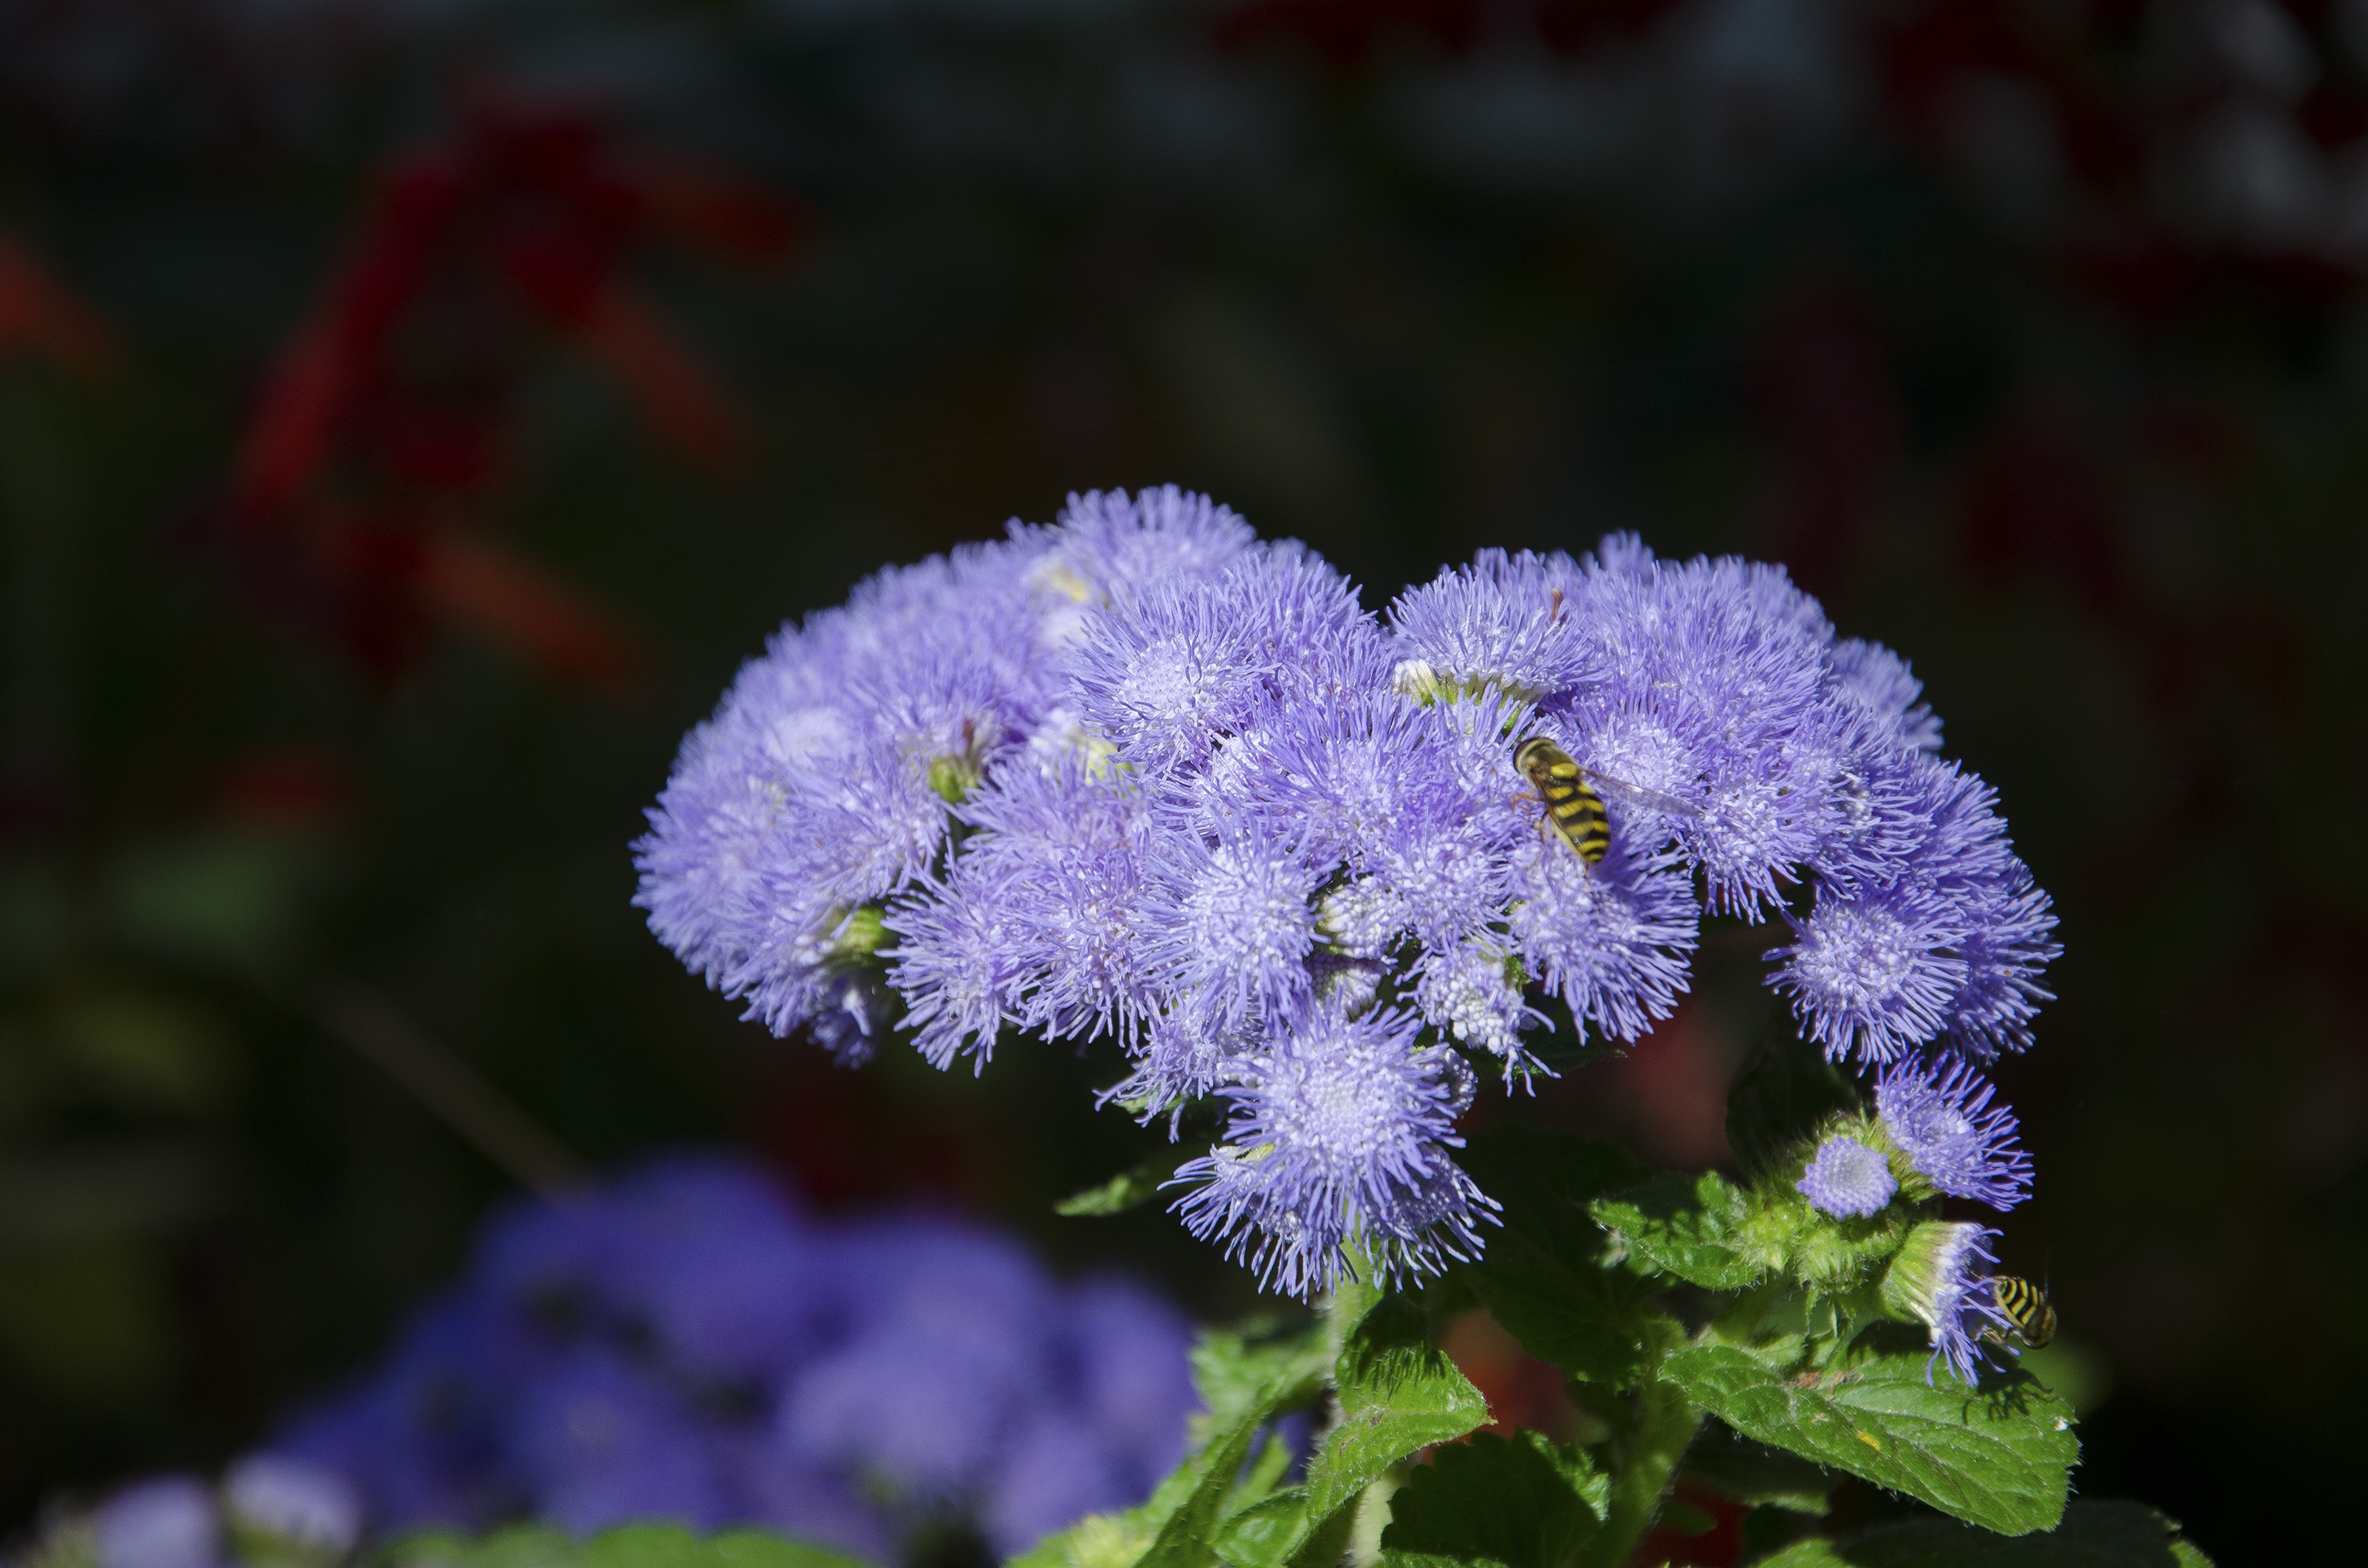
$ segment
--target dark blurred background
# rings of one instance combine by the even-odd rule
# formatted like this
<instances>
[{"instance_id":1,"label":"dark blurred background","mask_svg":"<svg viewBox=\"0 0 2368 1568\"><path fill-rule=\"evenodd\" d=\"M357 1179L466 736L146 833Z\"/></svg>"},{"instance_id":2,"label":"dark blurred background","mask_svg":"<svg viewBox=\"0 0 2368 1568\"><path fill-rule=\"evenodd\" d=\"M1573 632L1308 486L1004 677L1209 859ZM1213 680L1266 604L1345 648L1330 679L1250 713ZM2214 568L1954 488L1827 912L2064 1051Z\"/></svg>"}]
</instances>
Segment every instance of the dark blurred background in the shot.
<instances>
[{"instance_id":1,"label":"dark blurred background","mask_svg":"<svg viewBox=\"0 0 2368 1568\"><path fill-rule=\"evenodd\" d=\"M2159 1503L2226 1562L2259 1557L2335 1513L2357 1474L2368 1267L2368 2L2290 0L0 0L0 553L6 573L0 793L0 1528L66 1488L236 1452L291 1398L358 1366L459 1259L472 1216L507 1190L667 1145L729 1141L758 1151L826 1207L917 1195L1021 1225L1059 1260L1124 1259L1210 1314L1246 1308L1247 1282L1156 1214L1058 1221L1050 1202L1130 1161L1147 1135L1089 1105L1111 1062L1008 1048L977 1083L895 1053L859 1075L735 1020L643 930L627 847L679 738L781 619L835 602L863 572L1053 514L1071 489L1181 482L1316 546L1366 585L1369 606L1483 545L1577 549L1627 528L1664 553L1736 551L1785 562L1843 629L1904 651L2062 912L2065 949L2036 1051L2000 1069L2041 1165L2040 1198L2007 1221L2007 1262L2051 1283L2089 1402L2082 1491ZM1764 942L1737 932L1713 955L1702 996L1640 1053L1525 1107L1679 1160L1721 1156L1720 1101L1756 1024L1731 982Z\"/></svg>"}]
</instances>

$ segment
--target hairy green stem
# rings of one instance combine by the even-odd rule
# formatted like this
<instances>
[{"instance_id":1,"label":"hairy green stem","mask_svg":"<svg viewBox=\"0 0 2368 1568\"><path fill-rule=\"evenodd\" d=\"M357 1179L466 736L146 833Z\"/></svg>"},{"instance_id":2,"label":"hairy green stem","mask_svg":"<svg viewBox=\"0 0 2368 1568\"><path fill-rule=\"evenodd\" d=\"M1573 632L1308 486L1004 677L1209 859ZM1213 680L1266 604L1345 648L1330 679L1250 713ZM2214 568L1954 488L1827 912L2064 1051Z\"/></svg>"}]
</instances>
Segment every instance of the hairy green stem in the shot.
<instances>
[{"instance_id":1,"label":"hairy green stem","mask_svg":"<svg viewBox=\"0 0 2368 1568\"><path fill-rule=\"evenodd\" d=\"M1635 1396L1634 1425L1616 1440L1620 1459L1613 1474L1609 1508L1603 1526L1586 1541L1572 1568L1619 1568L1656 1519L1679 1463L1704 1416L1676 1385L1656 1378L1645 1382Z\"/></svg>"}]
</instances>

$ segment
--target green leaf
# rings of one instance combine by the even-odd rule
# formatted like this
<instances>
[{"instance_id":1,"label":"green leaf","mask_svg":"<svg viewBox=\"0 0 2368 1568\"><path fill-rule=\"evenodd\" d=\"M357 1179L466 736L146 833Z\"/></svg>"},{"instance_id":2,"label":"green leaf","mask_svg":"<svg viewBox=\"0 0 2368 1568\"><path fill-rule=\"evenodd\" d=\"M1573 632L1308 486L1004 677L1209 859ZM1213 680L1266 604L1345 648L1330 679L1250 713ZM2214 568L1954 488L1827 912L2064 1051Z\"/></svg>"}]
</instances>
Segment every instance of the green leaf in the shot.
<instances>
[{"instance_id":1,"label":"green leaf","mask_svg":"<svg viewBox=\"0 0 2368 1568\"><path fill-rule=\"evenodd\" d=\"M1759 1280L1766 1269L1742 1248L1737 1235L1747 1218L1746 1196L1713 1171L1695 1176L1672 1172L1590 1204L1590 1211L1600 1223L1619 1233L1634 1253L1664 1271L1711 1290L1740 1290Z\"/></svg>"},{"instance_id":2,"label":"green leaf","mask_svg":"<svg viewBox=\"0 0 2368 1568\"><path fill-rule=\"evenodd\" d=\"M1613 1145L1541 1130L1508 1127L1474 1138L1459 1161L1480 1187L1501 1204L1501 1225L1480 1259L1457 1269L1459 1278L1529 1353L1582 1378L1618 1387L1634 1386L1664 1349L1682 1338L1675 1322L1648 1303L1658 1287L1608 1258L1610 1237L1588 1211L1590 1201L1605 1192L1634 1186L1645 1173Z\"/></svg>"},{"instance_id":3,"label":"green leaf","mask_svg":"<svg viewBox=\"0 0 2368 1568\"><path fill-rule=\"evenodd\" d=\"M1137 1562L1157 1536L1157 1527L1143 1508L1118 1515L1093 1515L1043 1540L1012 1562L1009 1568L1126 1568Z\"/></svg>"},{"instance_id":4,"label":"green leaf","mask_svg":"<svg viewBox=\"0 0 2368 1568\"><path fill-rule=\"evenodd\" d=\"M1805 1459L1713 1428L1702 1435L1686 1455L1682 1471L1731 1500L1753 1506L1768 1506L1807 1516L1824 1517L1828 1511L1830 1494L1841 1479Z\"/></svg>"},{"instance_id":5,"label":"green leaf","mask_svg":"<svg viewBox=\"0 0 2368 1568\"><path fill-rule=\"evenodd\" d=\"M1270 1441L1252 1459L1259 1430L1279 1413L1310 1403L1321 1390L1332 1358L1322 1325L1303 1323L1284 1331L1270 1324L1202 1335L1192 1351L1193 1377L1207 1410L1193 1420L1191 1450L1177 1471L1161 1483L1146 1504L1122 1514L1093 1516L1042 1541L1014 1562L1010 1568L1201 1568L1213 1560L1212 1541L1225 1519L1262 1501L1288 1464L1287 1453Z\"/></svg>"},{"instance_id":6,"label":"green leaf","mask_svg":"<svg viewBox=\"0 0 2368 1568\"><path fill-rule=\"evenodd\" d=\"M1257 1322L1235 1330L1205 1330L1197 1339L1190 1355L1192 1379L1207 1410L1199 1420L1205 1426L1229 1426L1276 1399L1282 1409L1311 1401L1330 1369L1334 1353L1319 1325L1302 1320L1295 1323Z\"/></svg>"},{"instance_id":7,"label":"green leaf","mask_svg":"<svg viewBox=\"0 0 2368 1568\"><path fill-rule=\"evenodd\" d=\"M1392 1499L1392 1517L1382 1540L1384 1568L1429 1568L1446 1563L1482 1563L1511 1568L1566 1568L1602 1523L1610 1491L1609 1478L1595 1471L1583 1449L1555 1445L1543 1434L1523 1430L1508 1438L1487 1434L1436 1452L1429 1463L1415 1468L1406 1485Z\"/></svg>"},{"instance_id":8,"label":"green leaf","mask_svg":"<svg viewBox=\"0 0 2368 1568\"><path fill-rule=\"evenodd\" d=\"M1216 1555L1232 1568L1281 1568L1307 1535L1307 1494L1304 1487L1295 1487L1261 1498L1230 1517L1220 1530L1215 1544Z\"/></svg>"},{"instance_id":9,"label":"green leaf","mask_svg":"<svg viewBox=\"0 0 2368 1568\"><path fill-rule=\"evenodd\" d=\"M1878 1528L1841 1541L1816 1539L1801 1541L1762 1562L1759 1568L2211 1568L2210 1558L2180 1536L2178 1524L2144 1505L2122 1500L2076 1503L2053 1533L2004 1537L1943 1520L1921 1519Z\"/></svg>"},{"instance_id":10,"label":"green leaf","mask_svg":"<svg viewBox=\"0 0 2368 1568\"><path fill-rule=\"evenodd\" d=\"M1287 1334L1205 1333L1192 1353L1195 1382L1210 1410L1194 1424L1192 1453L1142 1507L1112 1522L1089 1520L1041 1544L1020 1561L1033 1568L1121 1568L1130 1561L1147 1568L1203 1568L1213 1560L1212 1540L1225 1517L1256 1499L1242 1494L1241 1483L1260 1428L1279 1413L1309 1403L1320 1392L1327 1369L1327 1343L1319 1326ZM1270 1466L1250 1472L1250 1485L1270 1485L1280 1472ZM1136 1538L1146 1541L1133 1559L1116 1555Z\"/></svg>"},{"instance_id":11,"label":"green leaf","mask_svg":"<svg viewBox=\"0 0 2368 1568\"><path fill-rule=\"evenodd\" d=\"M1246 1507L1227 1523L1215 1550L1234 1568L1278 1568L1288 1562L1320 1568L1336 1563L1355 1523L1356 1505L1368 1486L1396 1464L1427 1447L1463 1436L1488 1420L1486 1400L1444 1354L1430 1345L1429 1319L1414 1296L1380 1293L1368 1284L1348 1283L1338 1291L1329 1316L1344 1338L1335 1369L1337 1417L1309 1468L1306 1484Z\"/></svg>"},{"instance_id":12,"label":"green leaf","mask_svg":"<svg viewBox=\"0 0 2368 1568\"><path fill-rule=\"evenodd\" d=\"M1790 1155L1831 1116L1862 1108L1862 1090L1816 1046L1798 1038L1790 1019L1779 1013L1771 1018L1759 1045L1730 1094L1726 1117L1727 1140L1742 1170L1755 1177Z\"/></svg>"},{"instance_id":13,"label":"green leaf","mask_svg":"<svg viewBox=\"0 0 2368 1568\"><path fill-rule=\"evenodd\" d=\"M1735 1346L1702 1345L1674 1352L1662 1363L1662 1374L1739 1433L1925 1501L1954 1517L2009 1536L2054 1528L2065 1510L2070 1468L2079 1454L2069 1407L2025 1374L2004 1374L1976 1392L1951 1378L1929 1386L1923 1357L1884 1356L1826 1373L1790 1378Z\"/></svg>"},{"instance_id":14,"label":"green leaf","mask_svg":"<svg viewBox=\"0 0 2368 1568\"><path fill-rule=\"evenodd\" d=\"M1463 1436L1488 1420L1486 1401L1447 1356L1430 1344L1429 1321L1415 1300L1403 1294L1383 1297L1350 1331L1337 1365L1338 1416L1307 1472L1310 1522L1323 1520L1356 1496L1390 1466L1429 1446Z\"/></svg>"},{"instance_id":15,"label":"green leaf","mask_svg":"<svg viewBox=\"0 0 2368 1568\"><path fill-rule=\"evenodd\" d=\"M393 1543L380 1560L390 1568L861 1568L858 1560L815 1546L753 1530L734 1530L702 1538L677 1525L624 1526L580 1542L561 1531L539 1525L511 1527L474 1542L443 1532L417 1535Z\"/></svg>"},{"instance_id":16,"label":"green leaf","mask_svg":"<svg viewBox=\"0 0 2368 1568\"><path fill-rule=\"evenodd\" d=\"M1182 1156L1175 1151L1161 1151L1149 1155L1125 1171L1102 1183L1074 1194L1054 1205L1054 1212L1061 1217L1098 1217L1118 1214L1157 1199L1164 1185L1172 1178Z\"/></svg>"}]
</instances>

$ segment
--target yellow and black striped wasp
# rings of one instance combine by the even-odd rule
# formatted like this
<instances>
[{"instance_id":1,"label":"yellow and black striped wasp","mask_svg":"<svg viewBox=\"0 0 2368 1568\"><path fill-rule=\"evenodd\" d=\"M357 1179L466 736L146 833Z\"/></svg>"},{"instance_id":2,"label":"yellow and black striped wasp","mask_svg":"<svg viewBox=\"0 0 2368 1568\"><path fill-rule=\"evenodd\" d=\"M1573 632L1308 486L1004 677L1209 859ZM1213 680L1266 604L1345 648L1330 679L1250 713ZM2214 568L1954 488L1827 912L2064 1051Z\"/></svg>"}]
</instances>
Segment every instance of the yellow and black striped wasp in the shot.
<instances>
[{"instance_id":1,"label":"yellow and black striped wasp","mask_svg":"<svg viewBox=\"0 0 2368 1568\"><path fill-rule=\"evenodd\" d=\"M1554 741L1542 735L1526 740L1514 754L1515 766L1531 780L1544 806L1548 820L1589 867L1600 862L1609 850L1611 836L1602 792L1608 792L1625 804L1674 816L1693 817L1700 814L1695 807L1665 794L1622 781L1579 765Z\"/></svg>"},{"instance_id":2,"label":"yellow and black striped wasp","mask_svg":"<svg viewBox=\"0 0 2368 1568\"><path fill-rule=\"evenodd\" d=\"M1992 1277L1993 1297L1999 1311L2011 1324L2017 1335L2029 1348L2042 1348L2053 1339L2057 1328L2057 1314L2044 1289L2019 1277L2000 1275Z\"/></svg>"}]
</instances>

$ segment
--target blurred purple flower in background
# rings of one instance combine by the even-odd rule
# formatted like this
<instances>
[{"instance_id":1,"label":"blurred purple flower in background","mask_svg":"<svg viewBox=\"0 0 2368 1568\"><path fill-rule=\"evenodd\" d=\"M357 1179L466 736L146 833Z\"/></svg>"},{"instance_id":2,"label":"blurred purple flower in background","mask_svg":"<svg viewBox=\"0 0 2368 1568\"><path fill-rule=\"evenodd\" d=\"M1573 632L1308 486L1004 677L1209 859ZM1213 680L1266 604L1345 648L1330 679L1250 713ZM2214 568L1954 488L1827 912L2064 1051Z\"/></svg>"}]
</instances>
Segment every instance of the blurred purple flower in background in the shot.
<instances>
[{"instance_id":1,"label":"blurred purple flower in background","mask_svg":"<svg viewBox=\"0 0 2368 1568\"><path fill-rule=\"evenodd\" d=\"M91 1523L99 1568L217 1568L222 1551L222 1524L211 1491L196 1479L176 1476L138 1483L119 1492L97 1510Z\"/></svg>"},{"instance_id":2,"label":"blurred purple flower in background","mask_svg":"<svg viewBox=\"0 0 2368 1568\"><path fill-rule=\"evenodd\" d=\"M907 1213L843 1221L813 1220L754 1170L719 1160L659 1163L564 1207L516 1206L488 1223L463 1281L421 1312L383 1367L289 1422L260 1465L306 1462L351 1480L379 1533L433 1524L477 1528L505 1518L537 1517L581 1534L635 1518L673 1518L704 1528L752 1522L887 1562L912 1530L952 1518L978 1528L996 1552L1009 1554L1086 1514L1139 1503L1184 1452L1186 1416L1197 1407L1187 1368L1190 1324L1157 1296L1121 1279L1054 1280L1009 1237L951 1219ZM278 1509L311 1529L327 1506Z\"/></svg>"}]
</instances>

